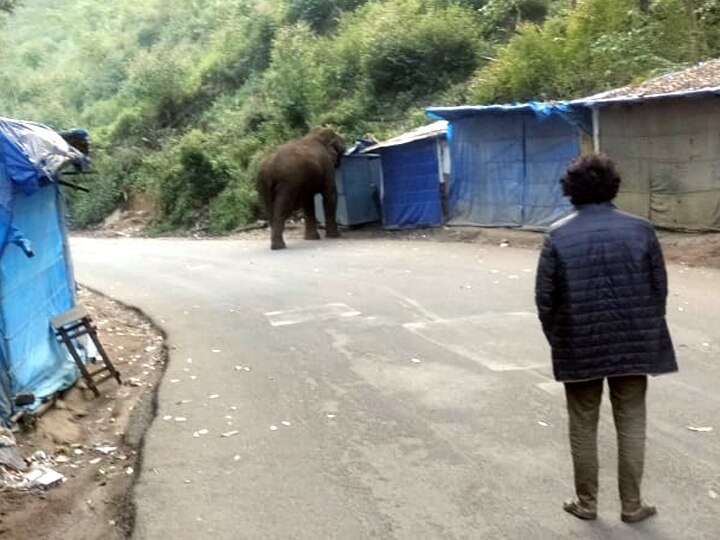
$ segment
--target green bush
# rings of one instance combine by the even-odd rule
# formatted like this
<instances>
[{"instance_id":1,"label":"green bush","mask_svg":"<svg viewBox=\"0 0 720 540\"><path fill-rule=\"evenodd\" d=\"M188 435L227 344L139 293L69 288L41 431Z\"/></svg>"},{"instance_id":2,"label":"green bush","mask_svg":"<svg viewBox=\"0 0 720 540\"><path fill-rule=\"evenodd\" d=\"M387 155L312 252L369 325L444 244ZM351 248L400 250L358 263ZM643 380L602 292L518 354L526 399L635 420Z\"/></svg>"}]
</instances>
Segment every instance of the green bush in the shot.
<instances>
[{"instance_id":1,"label":"green bush","mask_svg":"<svg viewBox=\"0 0 720 540\"><path fill-rule=\"evenodd\" d=\"M258 218L260 212L256 193L253 187L248 185L241 187L229 187L212 200L209 206L210 233L215 234L223 234L254 221Z\"/></svg>"},{"instance_id":2,"label":"green bush","mask_svg":"<svg viewBox=\"0 0 720 540\"><path fill-rule=\"evenodd\" d=\"M223 165L213 162L203 134L197 131L190 131L179 143L177 150L171 151L167 156L171 161L178 160L163 170L157 170L158 163L147 164L146 172L154 168L157 175L155 187L160 214L159 221L171 227L190 227L199 220L210 201L226 188L231 177Z\"/></svg>"},{"instance_id":3,"label":"green bush","mask_svg":"<svg viewBox=\"0 0 720 540\"><path fill-rule=\"evenodd\" d=\"M518 33L508 46L501 50L494 62L479 73L471 91L471 100L475 103L484 103L506 102L558 97L563 91L559 89L563 58L563 47L562 28L558 27L556 20L542 28L532 24L525 24L520 26Z\"/></svg>"},{"instance_id":4,"label":"green bush","mask_svg":"<svg viewBox=\"0 0 720 540\"><path fill-rule=\"evenodd\" d=\"M537 24L542 22L548 14L550 9L550 2L546 0L488 0L481 2L474 2L474 4L483 4L477 6L481 19L480 26L483 36L489 39L505 39L522 23L529 22Z\"/></svg>"},{"instance_id":5,"label":"green bush","mask_svg":"<svg viewBox=\"0 0 720 540\"><path fill-rule=\"evenodd\" d=\"M63 188L68 205L69 213L69 225L73 228L83 228L98 224L117 207L122 197L122 193L115 175L94 174L78 177L72 177L72 181L87 187L91 191L87 193L69 188Z\"/></svg>"},{"instance_id":6,"label":"green bush","mask_svg":"<svg viewBox=\"0 0 720 540\"><path fill-rule=\"evenodd\" d=\"M290 0L287 12L287 21L292 24L299 22L305 22L316 32L321 33L325 33L335 29L339 19L344 12L353 10L366 2L366 0Z\"/></svg>"},{"instance_id":7,"label":"green bush","mask_svg":"<svg viewBox=\"0 0 720 540\"><path fill-rule=\"evenodd\" d=\"M322 76L320 64L316 56L315 37L308 26L301 24L289 28L285 28L278 32L273 50L271 63L265 77L266 86L271 106L276 110L280 121L288 125L290 129L299 132L307 131L313 112L317 110L322 98Z\"/></svg>"},{"instance_id":8,"label":"green bush","mask_svg":"<svg viewBox=\"0 0 720 540\"><path fill-rule=\"evenodd\" d=\"M20 2L20 0L0 0L0 12L11 12Z\"/></svg>"},{"instance_id":9,"label":"green bush","mask_svg":"<svg viewBox=\"0 0 720 540\"><path fill-rule=\"evenodd\" d=\"M231 26L220 31L214 41L213 47L202 60L199 69L202 89L213 97L219 96L226 92L231 92L243 86L253 74L267 69L270 61L274 38L277 28L276 21L270 16L259 14L238 26Z\"/></svg>"},{"instance_id":10,"label":"green bush","mask_svg":"<svg viewBox=\"0 0 720 540\"><path fill-rule=\"evenodd\" d=\"M404 119L405 109L420 100L429 100L430 96L439 95L446 87L466 80L474 71L487 47L479 37L475 10L450 2L429 2L421 0L403 0L396 2L367 2L353 11L347 11L341 16L336 33L319 37L305 23L281 30L276 39L272 62L265 76L267 99L278 121L287 125L291 132L299 133L314 125L333 124L350 136L358 136L382 123L400 124Z\"/></svg>"},{"instance_id":11,"label":"green bush","mask_svg":"<svg viewBox=\"0 0 720 540\"><path fill-rule=\"evenodd\" d=\"M475 15L472 10L451 4L444 8L428 9L420 0L403 0L386 4L370 4L360 11L357 22L367 36L358 51L362 60L361 66L363 78L366 82L363 91L382 102L398 102L401 107L410 105L414 100L436 93L451 84L467 79L477 67L482 44L478 36Z\"/></svg>"},{"instance_id":12,"label":"green bush","mask_svg":"<svg viewBox=\"0 0 720 540\"><path fill-rule=\"evenodd\" d=\"M500 49L495 60L476 75L472 98L479 102L506 101L551 98L572 98L627 84L660 70L695 61L702 57L701 50L710 51L709 45L698 40L698 22L696 13L686 11L684 0L659 0L653 6L651 14L641 11L636 0L587 0L578 3L576 9L550 18L542 26L524 23L506 46Z\"/></svg>"}]
</instances>

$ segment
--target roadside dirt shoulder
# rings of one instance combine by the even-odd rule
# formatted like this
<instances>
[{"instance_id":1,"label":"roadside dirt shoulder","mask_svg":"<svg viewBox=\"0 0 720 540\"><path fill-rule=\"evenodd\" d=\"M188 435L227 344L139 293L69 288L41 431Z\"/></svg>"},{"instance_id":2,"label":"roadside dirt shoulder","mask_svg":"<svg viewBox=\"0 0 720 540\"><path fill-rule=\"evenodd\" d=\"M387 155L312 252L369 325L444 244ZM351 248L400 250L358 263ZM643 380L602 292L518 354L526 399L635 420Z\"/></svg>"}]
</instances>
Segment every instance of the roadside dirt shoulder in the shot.
<instances>
[{"instance_id":1,"label":"roadside dirt shoulder","mask_svg":"<svg viewBox=\"0 0 720 540\"><path fill-rule=\"evenodd\" d=\"M503 245L527 249L539 249L543 240L543 232L537 231L503 228L461 227L444 227L400 230L385 230L376 225L360 227L342 230L343 237L349 239L369 239L378 238L402 241L424 241L469 243L491 245ZM720 268L720 233L685 233L660 230L658 233L667 261L692 266L703 266ZM135 237L147 236L136 222L115 222L111 227L75 232L76 235L100 238ZM269 240L269 230L265 227L257 225L222 238L254 240ZM286 239L299 240L303 239L303 225L298 222L289 222L286 231ZM199 240L216 238L207 236L201 231L186 231L185 233L171 236Z\"/></svg>"},{"instance_id":2,"label":"roadside dirt shoulder","mask_svg":"<svg viewBox=\"0 0 720 540\"><path fill-rule=\"evenodd\" d=\"M540 232L516 229L461 226L398 230L384 230L378 223L342 230L345 238L380 238L407 241L425 241L456 242L499 245L505 243L514 247L533 249L539 249L544 235ZM694 266L706 266L720 268L720 233L685 233L660 230L659 234L667 261ZM152 205L148 200L134 200L128 209L115 211L97 228L75 232L80 236L114 238L147 236L146 229L152 217ZM229 238L244 239L270 239L266 222L258 222L229 235ZM181 231L168 236L190 239L208 239L207 227L200 224L191 230ZM301 239L303 235L303 225L301 220L288 220L286 239Z\"/></svg>"},{"instance_id":3,"label":"roadside dirt shoulder","mask_svg":"<svg viewBox=\"0 0 720 540\"><path fill-rule=\"evenodd\" d=\"M378 238L401 241L454 242L501 246L528 249L540 249L544 236L543 232L537 231L503 228L459 227L446 227L400 230L384 230L376 226L342 230L343 237L349 239L369 239ZM704 266L720 268L720 233L685 233L660 230L657 231L667 261L690 266ZM269 229L256 229L234 234L230 238L242 239L269 240ZM302 224L291 223L286 235L288 239L298 240L303 238Z\"/></svg>"},{"instance_id":4,"label":"roadside dirt shoulder","mask_svg":"<svg viewBox=\"0 0 720 540\"><path fill-rule=\"evenodd\" d=\"M84 540L102 540L126 538L133 526L131 488L140 465L142 438L153 415L155 387L162 375L167 359L165 336L139 311L124 306L109 298L82 288L78 299L90 312L97 326L100 339L124 381L121 386L111 379L99 386L102 394L98 399L80 382L62 394L54 407L15 434L19 451L26 459L53 469L65 477L61 484L46 491L24 491L4 487L0 500L0 538L16 538Z\"/></svg>"}]
</instances>

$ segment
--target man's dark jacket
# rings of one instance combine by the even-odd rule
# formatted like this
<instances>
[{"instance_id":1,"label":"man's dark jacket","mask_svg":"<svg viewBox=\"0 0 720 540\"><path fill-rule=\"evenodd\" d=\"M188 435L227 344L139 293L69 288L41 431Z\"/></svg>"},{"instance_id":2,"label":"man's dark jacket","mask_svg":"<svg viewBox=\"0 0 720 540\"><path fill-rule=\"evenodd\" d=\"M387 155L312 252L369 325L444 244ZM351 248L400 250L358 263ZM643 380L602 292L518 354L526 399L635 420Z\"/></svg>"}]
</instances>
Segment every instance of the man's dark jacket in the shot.
<instances>
[{"instance_id":1,"label":"man's dark jacket","mask_svg":"<svg viewBox=\"0 0 720 540\"><path fill-rule=\"evenodd\" d=\"M667 275L660 246L652 226L646 221L619 211L610 203L580 206L575 213L553 225L546 236L539 263L536 285L536 303L544 332L551 346L555 379L562 381L586 380L616 375L665 373L678 370L665 316L667 289Z\"/></svg>"}]
</instances>

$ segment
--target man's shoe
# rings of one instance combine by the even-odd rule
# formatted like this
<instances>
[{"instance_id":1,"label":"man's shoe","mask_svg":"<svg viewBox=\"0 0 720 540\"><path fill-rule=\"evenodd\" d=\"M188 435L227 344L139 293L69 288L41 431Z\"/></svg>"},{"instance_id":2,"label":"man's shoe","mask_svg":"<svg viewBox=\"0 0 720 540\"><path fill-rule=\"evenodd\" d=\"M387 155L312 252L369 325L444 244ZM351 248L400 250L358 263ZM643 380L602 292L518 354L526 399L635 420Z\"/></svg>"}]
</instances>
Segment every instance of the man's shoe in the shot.
<instances>
[{"instance_id":1,"label":"man's shoe","mask_svg":"<svg viewBox=\"0 0 720 540\"><path fill-rule=\"evenodd\" d=\"M625 523L637 523L657 514L657 510L655 506L647 505L643 504L637 511L630 513L621 513L621 520Z\"/></svg>"},{"instance_id":2,"label":"man's shoe","mask_svg":"<svg viewBox=\"0 0 720 540\"><path fill-rule=\"evenodd\" d=\"M569 500L563 503L563 509L567 512L571 514L580 519L587 520L592 520L596 519L597 515L596 511L585 507L580 504L578 500Z\"/></svg>"}]
</instances>

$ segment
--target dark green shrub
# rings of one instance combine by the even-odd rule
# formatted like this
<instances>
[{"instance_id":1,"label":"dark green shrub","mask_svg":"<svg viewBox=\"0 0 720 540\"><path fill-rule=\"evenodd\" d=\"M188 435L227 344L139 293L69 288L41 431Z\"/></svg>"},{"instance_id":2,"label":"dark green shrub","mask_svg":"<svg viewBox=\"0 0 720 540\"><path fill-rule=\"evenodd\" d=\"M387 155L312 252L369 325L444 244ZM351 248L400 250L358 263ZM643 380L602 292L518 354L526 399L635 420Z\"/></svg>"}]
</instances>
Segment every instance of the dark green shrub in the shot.
<instances>
[{"instance_id":1,"label":"dark green shrub","mask_svg":"<svg viewBox=\"0 0 720 540\"><path fill-rule=\"evenodd\" d=\"M368 0L290 0L287 13L287 19L289 23L306 22L315 32L324 33L334 30L343 12L347 11L351 11L363 4Z\"/></svg>"},{"instance_id":2,"label":"dark green shrub","mask_svg":"<svg viewBox=\"0 0 720 540\"><path fill-rule=\"evenodd\" d=\"M260 211L255 190L249 186L242 187L229 187L211 201L209 208L210 232L214 234L221 234L229 232L243 225L250 223L258 218Z\"/></svg>"},{"instance_id":3,"label":"dark green shrub","mask_svg":"<svg viewBox=\"0 0 720 540\"><path fill-rule=\"evenodd\" d=\"M202 134L198 132L189 132L181 142L178 157L178 165L170 168L161 175L156 183L160 213L160 220L172 227L188 227L197 222L208 203L228 185L230 176L224 167L213 162L208 154L208 149L205 145Z\"/></svg>"}]
</instances>

